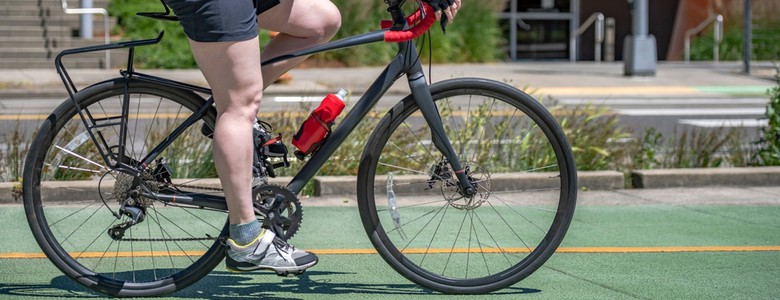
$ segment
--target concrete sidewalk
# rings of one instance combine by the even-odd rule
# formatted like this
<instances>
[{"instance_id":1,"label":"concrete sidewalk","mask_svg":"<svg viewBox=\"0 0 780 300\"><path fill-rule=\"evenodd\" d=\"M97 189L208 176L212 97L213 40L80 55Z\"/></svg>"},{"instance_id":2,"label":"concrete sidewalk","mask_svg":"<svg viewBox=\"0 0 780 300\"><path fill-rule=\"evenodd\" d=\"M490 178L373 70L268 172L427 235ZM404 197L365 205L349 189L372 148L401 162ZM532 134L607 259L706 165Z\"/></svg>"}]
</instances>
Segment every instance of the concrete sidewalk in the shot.
<instances>
[{"instance_id":1,"label":"concrete sidewalk","mask_svg":"<svg viewBox=\"0 0 780 300\"><path fill-rule=\"evenodd\" d=\"M751 168L718 168L637 170L629 174L633 182L627 187L623 173L615 171L578 171L578 186L581 191L609 194L607 198L618 202L623 200L614 200L619 195L635 194L642 190L666 189L675 190L679 193L688 194L692 197L697 197L697 190L718 191L749 190L762 190L767 195L773 195L774 199L780 202L780 167L755 167ZM317 176L313 179L314 189L313 196L319 199L331 199L329 203L339 205L332 199L355 199L357 180L356 176ZM45 184L41 187L41 193L63 202L76 201L94 198L98 193L99 181L64 181ZM527 174L504 175L490 181L492 192L517 193L536 185L541 178ZM20 183L0 182L0 204L20 202ZM175 183L187 182L186 183L209 187L220 187L219 180L214 178L211 179L200 179L195 182L190 179L177 179ZM288 177L270 178L270 184L287 185L292 178ZM756 196L749 193L737 192L728 192L739 203L739 197ZM397 182L416 180L424 181L423 177L414 179L398 179ZM113 182L106 182L103 186L113 186ZM384 182L377 182L375 186L383 186ZM436 195L437 189L430 192ZM404 190L401 182L399 189Z\"/></svg>"},{"instance_id":2,"label":"concrete sidewalk","mask_svg":"<svg viewBox=\"0 0 780 300\"><path fill-rule=\"evenodd\" d=\"M755 63L753 75L742 74L742 65L736 62L683 64L679 63L659 63L656 77L623 77L623 63L516 62L504 63L445 65L433 65L431 78L434 82L456 77L480 77L502 81L541 95L557 98L580 98L598 100L620 97L649 101L667 98L723 98L743 96L762 96L774 83L775 71L771 63ZM272 85L266 92L267 96L284 95L309 96L321 95L342 88L350 89L353 94L362 94L381 72L383 67L362 67L358 68L321 68L295 69L290 72L293 78L289 83ZM61 79L53 69L0 69L0 100L19 98L64 97L65 93ZM100 81L120 76L118 70L74 69L68 71L79 89ZM140 70L141 72L198 85L207 85L199 70ZM404 80L399 80L388 93L402 95L408 94L408 87Z\"/></svg>"}]
</instances>

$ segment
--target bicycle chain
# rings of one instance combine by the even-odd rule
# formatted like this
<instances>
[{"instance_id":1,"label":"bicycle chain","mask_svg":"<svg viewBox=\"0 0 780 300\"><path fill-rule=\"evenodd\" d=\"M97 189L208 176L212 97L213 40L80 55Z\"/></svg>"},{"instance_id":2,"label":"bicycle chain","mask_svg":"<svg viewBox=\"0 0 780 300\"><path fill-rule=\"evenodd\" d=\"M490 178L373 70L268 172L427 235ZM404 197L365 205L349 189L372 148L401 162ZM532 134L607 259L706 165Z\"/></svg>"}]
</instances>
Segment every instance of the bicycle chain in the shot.
<instances>
[{"instance_id":1,"label":"bicycle chain","mask_svg":"<svg viewBox=\"0 0 780 300\"><path fill-rule=\"evenodd\" d=\"M196 238L198 237L182 238L124 238L122 234L118 239L122 241L137 242L170 242L193 241L203 241L207 240L212 241L218 239L225 239L228 237L210 237L212 236ZM176 188L176 189L183 188L195 189L213 191L224 191L220 188L216 188L200 186L181 184L173 184L171 183L165 184L157 182L146 182L147 186L154 186L158 188L166 186ZM126 223L119 224L108 230L110 231L116 228L119 228L124 225L130 224L130 222L124 222Z\"/></svg>"},{"instance_id":2,"label":"bicycle chain","mask_svg":"<svg viewBox=\"0 0 780 300\"><path fill-rule=\"evenodd\" d=\"M162 238L129 238L119 237L119 239L123 241L138 242L168 242L191 241L196 241L213 240L220 239L224 241L228 236L219 237L215 238L216 237L210 237L195 238L197 237L185 238L170 238L166 239ZM213 191L223 191L223 189L219 188L208 187L192 185L182 184L173 184L171 183L167 185L177 189L181 188L190 189L195 189ZM299 201L297 206L298 212L301 209ZM130 223L128 222L114 226L117 227ZM295 233L293 230L287 238L291 237ZM163 184L156 183L161 186Z\"/></svg>"},{"instance_id":3,"label":"bicycle chain","mask_svg":"<svg viewBox=\"0 0 780 300\"><path fill-rule=\"evenodd\" d=\"M183 188L196 189L212 191L218 191L220 192L224 190L221 188L207 187L190 185L182 184L168 184L171 186L178 189L179 188Z\"/></svg>"},{"instance_id":4,"label":"bicycle chain","mask_svg":"<svg viewBox=\"0 0 780 300\"><path fill-rule=\"evenodd\" d=\"M167 239L159 238L148 238L144 239L140 238L120 238L121 241L138 242L169 242L192 241L212 241L217 239L226 240L227 236L223 237L219 237L215 238L216 237L188 238L171 238Z\"/></svg>"}]
</instances>

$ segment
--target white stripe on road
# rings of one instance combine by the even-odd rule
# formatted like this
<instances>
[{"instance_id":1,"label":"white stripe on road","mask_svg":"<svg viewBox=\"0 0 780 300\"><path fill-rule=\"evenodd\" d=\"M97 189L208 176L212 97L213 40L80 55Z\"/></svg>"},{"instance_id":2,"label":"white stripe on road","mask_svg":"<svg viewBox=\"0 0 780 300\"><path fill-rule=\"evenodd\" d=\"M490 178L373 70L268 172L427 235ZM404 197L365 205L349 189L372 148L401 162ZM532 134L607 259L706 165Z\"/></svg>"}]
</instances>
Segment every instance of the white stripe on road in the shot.
<instances>
[{"instance_id":1,"label":"white stripe on road","mask_svg":"<svg viewBox=\"0 0 780 300\"><path fill-rule=\"evenodd\" d=\"M764 119L763 120L757 119L704 119L700 120L694 119L680 119L678 122L681 124L689 125L699 127L711 128L732 127L763 127L768 126L768 120Z\"/></svg>"},{"instance_id":2,"label":"white stripe on road","mask_svg":"<svg viewBox=\"0 0 780 300\"><path fill-rule=\"evenodd\" d=\"M690 115L690 116L713 115L763 115L765 112L765 108L755 107L757 108L679 108L657 109L617 109L614 111L620 115L637 116L685 116Z\"/></svg>"},{"instance_id":3,"label":"white stripe on road","mask_svg":"<svg viewBox=\"0 0 780 300\"><path fill-rule=\"evenodd\" d=\"M311 102L318 102L323 100L324 96L276 96L278 97L273 97L273 101L279 103L290 103Z\"/></svg>"},{"instance_id":4,"label":"white stripe on road","mask_svg":"<svg viewBox=\"0 0 780 300\"><path fill-rule=\"evenodd\" d=\"M632 106L639 105L644 106L648 105L659 106L663 106L698 105L704 105L708 106L717 105L744 105L763 106L768 103L768 99L762 98L667 98L663 99L649 98L629 98L607 99L568 98L564 98L557 101L560 105L585 105L590 104L595 105L618 106Z\"/></svg>"}]
</instances>

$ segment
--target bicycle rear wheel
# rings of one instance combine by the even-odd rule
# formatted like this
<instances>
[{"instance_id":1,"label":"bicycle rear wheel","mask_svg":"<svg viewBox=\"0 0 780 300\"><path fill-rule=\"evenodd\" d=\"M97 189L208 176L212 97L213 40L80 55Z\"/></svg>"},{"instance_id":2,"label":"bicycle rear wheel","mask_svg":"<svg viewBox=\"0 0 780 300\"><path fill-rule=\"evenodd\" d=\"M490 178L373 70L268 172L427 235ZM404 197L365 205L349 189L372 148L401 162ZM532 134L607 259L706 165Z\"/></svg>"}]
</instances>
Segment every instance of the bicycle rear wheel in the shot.
<instances>
[{"instance_id":1,"label":"bicycle rear wheel","mask_svg":"<svg viewBox=\"0 0 780 300\"><path fill-rule=\"evenodd\" d=\"M114 124L122 120L121 108L124 103L125 79L119 78L94 85L79 92L75 97L84 114L92 118L99 127L95 129L99 143L95 144L83 124L76 106L69 99L60 105L42 124L26 159L23 184L24 205L30 227L43 252L61 271L86 287L105 294L117 296L154 296L174 292L192 284L210 272L224 258L224 247L218 239L227 233L225 212L165 203L133 195L139 181L151 190L162 189L158 183L164 162L159 160L136 176L119 172L109 167L97 149L108 151L110 159L116 159L121 145L125 146L123 162L134 166L191 114L205 104L203 98L191 92L130 79L129 90L126 139L122 140L120 127ZM184 133L159 154L158 158L164 158L175 183L184 183L188 185L218 186L218 181L203 178L216 178L211 155L211 140L199 132L204 122L213 126L216 114L212 107L202 119L185 129ZM132 217L118 212L122 204L144 214L135 225L128 223Z\"/></svg>"},{"instance_id":2,"label":"bicycle rear wheel","mask_svg":"<svg viewBox=\"0 0 780 300\"><path fill-rule=\"evenodd\" d=\"M534 272L553 254L565 235L574 212L577 188L574 159L564 133L549 112L532 97L508 85L482 79L464 78L444 81L431 86L432 95L440 113L447 135L478 192L474 197L463 197L457 190L457 180L446 159L433 145L431 131L411 96L406 97L383 118L369 139L361 161L357 186L360 212L366 232L380 255L398 272L412 281L431 289L447 293L486 293L510 286Z\"/></svg>"}]
</instances>

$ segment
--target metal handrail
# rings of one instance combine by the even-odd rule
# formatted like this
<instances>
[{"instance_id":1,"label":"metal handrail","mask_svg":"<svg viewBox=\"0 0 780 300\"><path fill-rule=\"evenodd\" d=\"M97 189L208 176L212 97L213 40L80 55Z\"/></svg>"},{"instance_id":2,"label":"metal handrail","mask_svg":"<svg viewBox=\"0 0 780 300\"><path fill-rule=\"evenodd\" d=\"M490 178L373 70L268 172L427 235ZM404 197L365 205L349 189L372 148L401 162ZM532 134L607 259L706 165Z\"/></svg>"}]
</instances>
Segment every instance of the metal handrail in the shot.
<instances>
[{"instance_id":1,"label":"metal handrail","mask_svg":"<svg viewBox=\"0 0 780 300\"><path fill-rule=\"evenodd\" d=\"M595 61L600 63L601 59L602 45L604 41L605 33L605 17L603 13L597 12L591 15L576 31L571 34L570 41L570 45L576 48L576 39L586 31L589 27L595 23L595 44L594 48L595 56ZM570 56L570 61L576 61L576 56L577 51L576 50L572 52L576 55L571 57Z\"/></svg>"},{"instance_id":2,"label":"metal handrail","mask_svg":"<svg viewBox=\"0 0 780 300\"><path fill-rule=\"evenodd\" d=\"M714 35L713 58L714 62L719 62L719 46L723 39L723 16L719 14L714 14L716 15L711 15L705 20L697 26L685 32L685 62L688 63L690 62L690 49L691 47L690 42L691 36L698 34L706 28L710 24L714 22L715 24L714 29Z\"/></svg>"},{"instance_id":3,"label":"metal handrail","mask_svg":"<svg viewBox=\"0 0 780 300\"><path fill-rule=\"evenodd\" d=\"M109 29L109 14L107 10L103 8L68 8L67 0L61 0L63 11L67 14L99 14L103 15L104 23L104 44L110 44ZM106 57L106 61L104 67L106 69L110 68L111 62L110 51L106 50L105 53Z\"/></svg>"}]
</instances>

